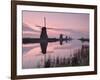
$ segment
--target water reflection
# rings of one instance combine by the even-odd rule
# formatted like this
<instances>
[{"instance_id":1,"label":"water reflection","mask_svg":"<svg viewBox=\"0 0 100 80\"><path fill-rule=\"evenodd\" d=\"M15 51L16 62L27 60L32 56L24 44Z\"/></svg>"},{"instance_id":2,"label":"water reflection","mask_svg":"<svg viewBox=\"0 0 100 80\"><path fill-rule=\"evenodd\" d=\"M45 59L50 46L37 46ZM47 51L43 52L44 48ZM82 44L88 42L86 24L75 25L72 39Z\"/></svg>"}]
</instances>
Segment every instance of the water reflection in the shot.
<instances>
[{"instance_id":1,"label":"water reflection","mask_svg":"<svg viewBox=\"0 0 100 80\"><path fill-rule=\"evenodd\" d=\"M84 66L89 65L89 44L88 42L84 42L84 43L79 40L73 40L69 41L63 41L63 44L61 45L60 46L59 41L53 42L55 43L50 43L46 44L46 45L46 47L44 51L40 50L43 48L40 48L43 46L45 46L45 44L43 42L42 45L40 44L42 43L31 43L31 45L27 44L24 44L23 49L23 50L25 54L23 54L23 69L34 68L39 68L54 67L59 67L74 66ZM46 54L42 54L44 53L46 52ZM46 55L46 59L45 57L44 55ZM42 46L40 47L40 46L40 45ZM25 51L26 50L28 51Z\"/></svg>"}]
</instances>

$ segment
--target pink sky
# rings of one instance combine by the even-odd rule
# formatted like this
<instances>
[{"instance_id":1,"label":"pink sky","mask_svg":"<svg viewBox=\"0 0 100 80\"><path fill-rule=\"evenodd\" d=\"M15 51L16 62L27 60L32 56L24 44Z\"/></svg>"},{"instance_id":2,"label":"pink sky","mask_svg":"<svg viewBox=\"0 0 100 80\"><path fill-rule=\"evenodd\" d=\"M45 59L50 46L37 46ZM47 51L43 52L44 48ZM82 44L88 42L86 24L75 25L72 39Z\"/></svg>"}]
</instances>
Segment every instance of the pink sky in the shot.
<instances>
[{"instance_id":1,"label":"pink sky","mask_svg":"<svg viewBox=\"0 0 100 80\"><path fill-rule=\"evenodd\" d=\"M48 33L48 36L51 37L59 37L59 34L69 35L75 37L89 37L89 14L75 13L62 13L46 12L41 12L27 11L23 11L23 36L39 37L41 29L35 26L38 26L36 25L43 26L44 26L44 16L46 19L46 24L47 26L45 27L50 28L63 29L61 30L53 30L47 29Z\"/></svg>"}]
</instances>

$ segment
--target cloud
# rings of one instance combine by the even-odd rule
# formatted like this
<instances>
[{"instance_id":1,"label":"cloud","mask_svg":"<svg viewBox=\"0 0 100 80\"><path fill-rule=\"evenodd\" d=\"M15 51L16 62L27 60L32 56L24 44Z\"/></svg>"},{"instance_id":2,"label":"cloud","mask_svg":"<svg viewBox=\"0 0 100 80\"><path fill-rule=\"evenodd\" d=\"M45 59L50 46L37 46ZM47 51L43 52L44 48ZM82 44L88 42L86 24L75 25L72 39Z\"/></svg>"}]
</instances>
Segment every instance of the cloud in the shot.
<instances>
[{"instance_id":1,"label":"cloud","mask_svg":"<svg viewBox=\"0 0 100 80\"><path fill-rule=\"evenodd\" d=\"M41 32L32 28L27 24L25 23L23 23L23 31L30 31L37 32Z\"/></svg>"}]
</instances>

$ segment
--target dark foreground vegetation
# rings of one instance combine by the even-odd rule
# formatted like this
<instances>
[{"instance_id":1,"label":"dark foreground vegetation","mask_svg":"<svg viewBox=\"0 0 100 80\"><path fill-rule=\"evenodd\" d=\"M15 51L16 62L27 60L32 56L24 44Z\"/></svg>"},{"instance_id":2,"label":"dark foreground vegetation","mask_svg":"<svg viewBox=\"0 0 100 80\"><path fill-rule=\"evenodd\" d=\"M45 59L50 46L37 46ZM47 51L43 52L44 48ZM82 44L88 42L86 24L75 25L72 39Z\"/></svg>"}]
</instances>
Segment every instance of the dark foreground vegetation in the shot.
<instances>
[{"instance_id":1,"label":"dark foreground vegetation","mask_svg":"<svg viewBox=\"0 0 100 80\"><path fill-rule=\"evenodd\" d=\"M73 55L72 55L68 58L64 57L62 58L58 56L59 57L53 58L49 56L48 59L47 58L43 67L45 68L54 67L62 67L75 66L84 66L89 65L89 46L87 45L82 45L81 49L75 49L77 50L73 51ZM39 65L38 63L38 67L41 67ZM67 53L66 52L66 54L67 54Z\"/></svg>"}]
</instances>

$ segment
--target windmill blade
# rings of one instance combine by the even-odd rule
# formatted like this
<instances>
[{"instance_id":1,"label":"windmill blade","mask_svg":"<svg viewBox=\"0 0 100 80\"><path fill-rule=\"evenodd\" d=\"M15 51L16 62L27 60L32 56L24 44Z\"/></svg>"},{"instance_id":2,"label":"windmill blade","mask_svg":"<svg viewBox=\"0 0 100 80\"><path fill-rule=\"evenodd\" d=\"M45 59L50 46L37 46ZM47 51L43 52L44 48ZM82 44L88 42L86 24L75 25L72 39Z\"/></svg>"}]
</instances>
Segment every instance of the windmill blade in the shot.
<instances>
[{"instance_id":1,"label":"windmill blade","mask_svg":"<svg viewBox=\"0 0 100 80\"><path fill-rule=\"evenodd\" d=\"M44 16L44 25L46 28L46 18Z\"/></svg>"},{"instance_id":2,"label":"windmill blade","mask_svg":"<svg viewBox=\"0 0 100 80\"><path fill-rule=\"evenodd\" d=\"M60 31L71 31L73 30L65 29L61 29L63 28L57 29L59 28L55 28L45 27L49 30ZM45 26L36 25L36 27L40 28L40 29Z\"/></svg>"},{"instance_id":3,"label":"windmill blade","mask_svg":"<svg viewBox=\"0 0 100 80\"><path fill-rule=\"evenodd\" d=\"M46 18L44 16L44 26L37 25L35 26L39 28L46 27Z\"/></svg>"}]
</instances>

